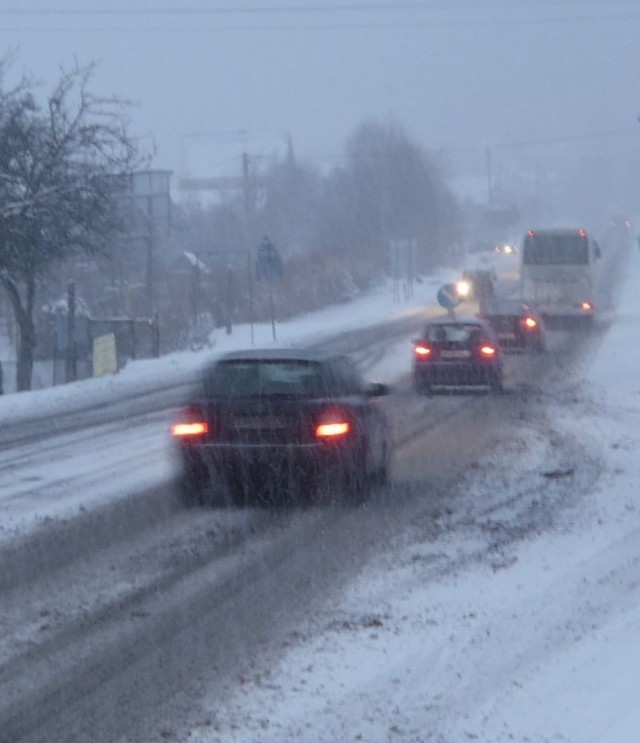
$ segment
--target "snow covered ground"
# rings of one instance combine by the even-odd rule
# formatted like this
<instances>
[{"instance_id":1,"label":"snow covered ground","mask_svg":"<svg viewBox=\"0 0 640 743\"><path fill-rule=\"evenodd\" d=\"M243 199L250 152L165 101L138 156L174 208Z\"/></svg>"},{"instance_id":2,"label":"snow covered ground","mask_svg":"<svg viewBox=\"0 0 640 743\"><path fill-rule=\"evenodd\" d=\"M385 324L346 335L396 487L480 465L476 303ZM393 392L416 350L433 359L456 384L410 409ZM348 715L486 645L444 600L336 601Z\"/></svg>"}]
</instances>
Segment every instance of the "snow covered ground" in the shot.
<instances>
[{"instance_id":1,"label":"snow covered ground","mask_svg":"<svg viewBox=\"0 0 640 743\"><path fill-rule=\"evenodd\" d=\"M577 438L601 471L577 501L580 505L560 513L556 527L531 536L493 561L471 562L435 584L421 579L431 555L416 559L424 545L405 543L385 551L345 593L333 616L344 618L294 645L279 665L250 680L228 699L209 698L207 718L187 738L198 743L256 743L278 741L314 743L406 741L443 743L515 741L581 743L636 743L640 738L640 710L636 686L640 651L640 306L640 255L633 253L615 321L596 356L589 361L570 401L549 409L551 426L557 435ZM533 439L510 451L512 479L538 478L545 461L545 441ZM468 497L480 496L491 475L491 457L483 465Z\"/></svg>"},{"instance_id":2,"label":"snow covered ground","mask_svg":"<svg viewBox=\"0 0 640 743\"><path fill-rule=\"evenodd\" d=\"M212 347L196 352L176 352L158 359L132 361L116 375L81 381L52 388L32 391L27 394L8 394L0 397L0 420L6 426L13 420L65 412L110 400L119 395L141 392L158 385L182 382L191 375L195 375L212 356L228 351L251 347L251 334L249 325L236 325L229 336L222 327L211 336ZM413 285L413 296L394 301L393 284L389 281L350 303L338 305L288 321L276 324L276 341L273 340L271 323L259 323L254 326L254 347L259 348L274 346L294 346L298 344L311 344L344 331L365 327L424 311L425 307L433 307L435 312L445 312L436 305L437 290L445 282L454 280L459 274L453 270L443 270Z\"/></svg>"}]
</instances>

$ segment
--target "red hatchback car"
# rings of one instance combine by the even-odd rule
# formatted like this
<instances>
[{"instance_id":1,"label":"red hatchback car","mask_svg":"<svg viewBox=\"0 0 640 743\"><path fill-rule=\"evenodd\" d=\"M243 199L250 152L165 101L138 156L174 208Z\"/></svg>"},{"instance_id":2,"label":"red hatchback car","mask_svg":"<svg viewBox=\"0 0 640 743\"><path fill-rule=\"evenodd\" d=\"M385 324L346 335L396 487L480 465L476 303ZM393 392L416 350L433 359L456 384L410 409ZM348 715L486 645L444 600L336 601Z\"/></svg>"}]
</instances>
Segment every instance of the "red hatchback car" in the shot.
<instances>
[{"instance_id":1,"label":"red hatchback car","mask_svg":"<svg viewBox=\"0 0 640 743\"><path fill-rule=\"evenodd\" d=\"M506 352L525 352L530 351L541 353L546 350L545 329L543 318L532 305L521 300L494 300L483 304L481 313L481 317L492 326L502 349Z\"/></svg>"},{"instance_id":2,"label":"red hatchback car","mask_svg":"<svg viewBox=\"0 0 640 743\"><path fill-rule=\"evenodd\" d=\"M413 375L415 389L419 392L429 394L436 391L453 391L473 388L486 389L496 392L501 392L503 388L503 373L501 351L495 333L489 324L478 318L459 319L447 317L431 321L426 327L421 337L413 341L414 348Z\"/></svg>"}]
</instances>

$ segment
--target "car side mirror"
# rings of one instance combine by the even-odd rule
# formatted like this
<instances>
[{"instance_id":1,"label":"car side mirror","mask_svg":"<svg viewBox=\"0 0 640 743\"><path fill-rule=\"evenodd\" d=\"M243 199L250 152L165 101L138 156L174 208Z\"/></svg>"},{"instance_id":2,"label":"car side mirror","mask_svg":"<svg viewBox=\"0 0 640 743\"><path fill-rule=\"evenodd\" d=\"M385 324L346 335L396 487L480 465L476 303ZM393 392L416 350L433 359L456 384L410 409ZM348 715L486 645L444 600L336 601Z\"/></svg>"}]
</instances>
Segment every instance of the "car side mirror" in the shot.
<instances>
[{"instance_id":1,"label":"car side mirror","mask_svg":"<svg viewBox=\"0 0 640 743\"><path fill-rule=\"evenodd\" d=\"M372 383L366 386L366 394L370 397L379 397L384 396L389 394L390 390L390 386L386 384L382 383Z\"/></svg>"}]
</instances>

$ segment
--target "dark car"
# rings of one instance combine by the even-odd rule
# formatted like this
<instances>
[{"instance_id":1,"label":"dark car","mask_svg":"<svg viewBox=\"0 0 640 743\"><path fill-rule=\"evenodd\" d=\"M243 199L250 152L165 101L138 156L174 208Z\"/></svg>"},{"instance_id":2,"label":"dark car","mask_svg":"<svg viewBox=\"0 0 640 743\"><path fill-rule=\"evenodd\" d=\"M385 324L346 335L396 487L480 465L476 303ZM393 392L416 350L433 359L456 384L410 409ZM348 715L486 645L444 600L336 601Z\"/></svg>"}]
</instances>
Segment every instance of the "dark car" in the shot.
<instances>
[{"instance_id":1,"label":"dark car","mask_svg":"<svg viewBox=\"0 0 640 743\"><path fill-rule=\"evenodd\" d=\"M544 352L546 348L544 323L541 314L530 304L520 300L496 300L489 302L485 302L481 311L481 317L491 325L496 334L498 342L505 351L524 352L529 351Z\"/></svg>"},{"instance_id":2,"label":"dark car","mask_svg":"<svg viewBox=\"0 0 640 743\"><path fill-rule=\"evenodd\" d=\"M500 347L494 332L489 324L478 318L441 318L430 321L420 338L413 341L414 347L413 373L415 389L420 392L429 394L437 390L449 391L464 388L483 388L498 392L503 389L503 373Z\"/></svg>"},{"instance_id":3,"label":"dark car","mask_svg":"<svg viewBox=\"0 0 640 743\"><path fill-rule=\"evenodd\" d=\"M385 384L366 384L352 362L345 356L309 351L271 350L235 352L223 356L206 368L198 391L171 428L182 459L180 493L183 503L197 505L220 497L236 505L258 502L286 502L312 499L324 494L344 500L362 501L372 482L386 480L390 446L387 420L380 408L378 398L389 391Z\"/></svg>"}]
</instances>

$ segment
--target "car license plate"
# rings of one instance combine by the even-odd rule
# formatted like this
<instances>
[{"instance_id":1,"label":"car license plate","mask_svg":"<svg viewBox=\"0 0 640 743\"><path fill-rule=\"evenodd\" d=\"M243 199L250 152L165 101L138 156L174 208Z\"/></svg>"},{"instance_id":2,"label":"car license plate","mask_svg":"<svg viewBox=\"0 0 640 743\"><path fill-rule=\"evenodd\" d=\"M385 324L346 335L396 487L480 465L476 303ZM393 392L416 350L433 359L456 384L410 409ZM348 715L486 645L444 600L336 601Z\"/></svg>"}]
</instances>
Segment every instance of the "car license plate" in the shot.
<instances>
[{"instance_id":1,"label":"car license plate","mask_svg":"<svg viewBox=\"0 0 640 743\"><path fill-rule=\"evenodd\" d=\"M443 350L441 353L442 358L447 359L458 359L469 358L471 355L471 351L467 350Z\"/></svg>"},{"instance_id":2,"label":"car license plate","mask_svg":"<svg viewBox=\"0 0 640 743\"><path fill-rule=\"evenodd\" d=\"M507 332L503 333L499 333L498 336L498 340L501 341L506 341L515 340L516 336L516 334L511 332Z\"/></svg>"},{"instance_id":3,"label":"car license plate","mask_svg":"<svg viewBox=\"0 0 640 743\"><path fill-rule=\"evenodd\" d=\"M286 419L274 416L252 416L248 417L238 417L234 418L233 423L234 427L238 430L280 430L286 428Z\"/></svg>"}]
</instances>

